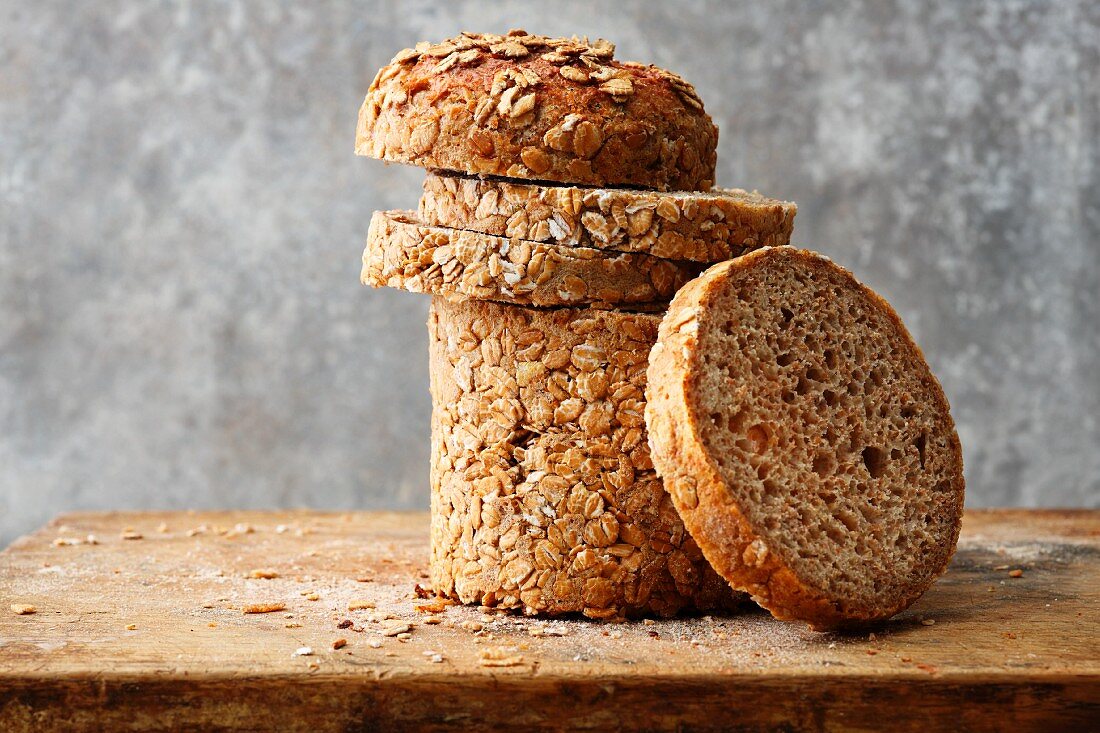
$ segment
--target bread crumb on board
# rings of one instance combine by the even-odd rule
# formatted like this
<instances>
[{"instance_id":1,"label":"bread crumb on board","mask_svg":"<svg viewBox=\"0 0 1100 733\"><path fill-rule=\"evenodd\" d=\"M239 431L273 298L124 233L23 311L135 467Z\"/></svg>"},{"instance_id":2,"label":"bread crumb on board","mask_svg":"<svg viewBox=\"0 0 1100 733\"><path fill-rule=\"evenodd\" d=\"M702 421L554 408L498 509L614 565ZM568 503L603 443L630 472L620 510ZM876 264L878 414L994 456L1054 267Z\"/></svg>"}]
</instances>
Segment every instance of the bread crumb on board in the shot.
<instances>
[{"instance_id":1,"label":"bread crumb on board","mask_svg":"<svg viewBox=\"0 0 1100 733\"><path fill-rule=\"evenodd\" d=\"M37 613L37 609L35 606L28 604L10 604L10 610L16 615L31 615Z\"/></svg>"},{"instance_id":2,"label":"bread crumb on board","mask_svg":"<svg viewBox=\"0 0 1100 733\"><path fill-rule=\"evenodd\" d=\"M372 609L376 608L376 604L372 601L366 600L353 600L348 603L347 610L351 611Z\"/></svg>"},{"instance_id":3,"label":"bread crumb on board","mask_svg":"<svg viewBox=\"0 0 1100 733\"><path fill-rule=\"evenodd\" d=\"M383 628L381 632L383 636L392 637L396 637L402 634L406 634L410 632L410 625L403 623L396 624L390 624Z\"/></svg>"},{"instance_id":4,"label":"bread crumb on board","mask_svg":"<svg viewBox=\"0 0 1100 733\"><path fill-rule=\"evenodd\" d=\"M500 647L482 650L479 655L479 665L487 667L511 667L520 665L524 663L524 657L520 654L514 654L510 650Z\"/></svg>"},{"instance_id":5,"label":"bread crumb on board","mask_svg":"<svg viewBox=\"0 0 1100 733\"><path fill-rule=\"evenodd\" d=\"M244 605L241 610L245 614L259 614L283 611L286 607L284 603L278 602L263 603Z\"/></svg>"}]
</instances>

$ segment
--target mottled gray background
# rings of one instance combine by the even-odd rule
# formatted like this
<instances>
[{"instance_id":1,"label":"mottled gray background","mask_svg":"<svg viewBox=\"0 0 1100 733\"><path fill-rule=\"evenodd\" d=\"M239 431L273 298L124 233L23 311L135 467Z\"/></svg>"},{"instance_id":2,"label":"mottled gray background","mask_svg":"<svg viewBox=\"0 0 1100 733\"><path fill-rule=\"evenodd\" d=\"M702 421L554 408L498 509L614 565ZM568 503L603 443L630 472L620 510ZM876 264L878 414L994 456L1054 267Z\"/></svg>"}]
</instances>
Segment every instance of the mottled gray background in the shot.
<instances>
[{"instance_id":1,"label":"mottled gray background","mask_svg":"<svg viewBox=\"0 0 1100 733\"><path fill-rule=\"evenodd\" d=\"M117 507L427 507L428 400L423 297L359 287L359 256L371 209L414 206L421 173L352 156L356 110L375 71L402 47L466 29L600 35L618 42L620 57L665 65L693 80L721 128L718 180L798 201L797 240L832 255L893 301L926 351L954 406L965 449L970 505L1100 505L1100 2L916 1L860 3L657 2L300 3L0 2L0 545L62 510Z\"/></svg>"}]
</instances>

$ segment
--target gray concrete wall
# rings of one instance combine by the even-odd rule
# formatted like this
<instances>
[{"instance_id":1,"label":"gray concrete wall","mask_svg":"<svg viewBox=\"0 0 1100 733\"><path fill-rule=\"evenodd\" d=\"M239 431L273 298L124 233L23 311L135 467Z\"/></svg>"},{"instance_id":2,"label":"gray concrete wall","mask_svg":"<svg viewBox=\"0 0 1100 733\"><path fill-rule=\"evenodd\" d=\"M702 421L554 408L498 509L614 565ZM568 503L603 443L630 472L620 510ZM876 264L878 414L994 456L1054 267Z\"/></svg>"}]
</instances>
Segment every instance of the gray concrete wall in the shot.
<instances>
[{"instance_id":1,"label":"gray concrete wall","mask_svg":"<svg viewBox=\"0 0 1100 733\"><path fill-rule=\"evenodd\" d=\"M0 0L0 544L62 510L116 507L427 507L428 404L423 297L359 287L359 256L371 209L414 206L421 173L352 156L356 109L376 69L401 47L471 29L605 36L619 43L619 57L663 64L693 80L720 126L719 181L799 201L796 240L830 254L892 300L923 346L954 405L966 455L970 505L1100 505L1100 5L1090 0L790 3L731 2L489 3L55 2Z\"/></svg>"}]
</instances>

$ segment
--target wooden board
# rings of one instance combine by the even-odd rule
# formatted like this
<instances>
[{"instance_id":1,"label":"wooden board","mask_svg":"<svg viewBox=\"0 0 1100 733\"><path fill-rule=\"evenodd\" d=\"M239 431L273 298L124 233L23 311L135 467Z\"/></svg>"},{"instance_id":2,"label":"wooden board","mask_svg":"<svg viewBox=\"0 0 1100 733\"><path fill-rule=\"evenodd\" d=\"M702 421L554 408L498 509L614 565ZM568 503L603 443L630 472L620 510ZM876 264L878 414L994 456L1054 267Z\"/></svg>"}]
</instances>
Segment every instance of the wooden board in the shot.
<instances>
[{"instance_id":1,"label":"wooden board","mask_svg":"<svg viewBox=\"0 0 1100 733\"><path fill-rule=\"evenodd\" d=\"M77 514L64 516L0 553L0 730L436 730L491 729L806 730L1096 730L1100 722L1100 511L970 511L953 568L915 607L869 634L819 634L751 610L727 617L613 624L575 620L550 622L459 607L423 611L413 587L425 581L427 518L424 514L291 512ZM246 615L241 608L262 603L285 604L285 611ZM407 640L380 635L396 622L411 626ZM34 605L34 614L17 616L10 605ZM253 571L272 571L275 578L252 578ZM347 610L360 601L374 609Z\"/></svg>"}]
</instances>

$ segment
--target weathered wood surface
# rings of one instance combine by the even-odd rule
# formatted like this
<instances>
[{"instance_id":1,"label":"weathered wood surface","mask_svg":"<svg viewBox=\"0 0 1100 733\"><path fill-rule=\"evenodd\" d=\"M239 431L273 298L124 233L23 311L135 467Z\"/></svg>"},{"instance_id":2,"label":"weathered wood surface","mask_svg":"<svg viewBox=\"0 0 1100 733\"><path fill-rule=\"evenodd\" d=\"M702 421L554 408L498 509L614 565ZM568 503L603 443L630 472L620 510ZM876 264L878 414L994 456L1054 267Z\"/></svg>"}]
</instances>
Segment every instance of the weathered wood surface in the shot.
<instances>
[{"instance_id":1,"label":"weathered wood surface","mask_svg":"<svg viewBox=\"0 0 1100 733\"><path fill-rule=\"evenodd\" d=\"M1100 722L1100 511L971 511L952 570L913 609L867 633L830 636L773 620L757 610L729 617L612 624L575 620L547 622L453 606L434 614L414 592L427 564L427 516L420 514L282 512L77 514L64 516L0 554L0 730L390 730L499 729L798 730L1096 730ZM409 623L411 636L405 641L379 633L394 622ZM243 606L285 603L286 611L244 615ZM250 578L255 570L274 571L275 578ZM19 605L34 605L35 614L16 615ZM359 600L375 607L348 611ZM121 539L126 528L142 538Z\"/></svg>"}]
</instances>

